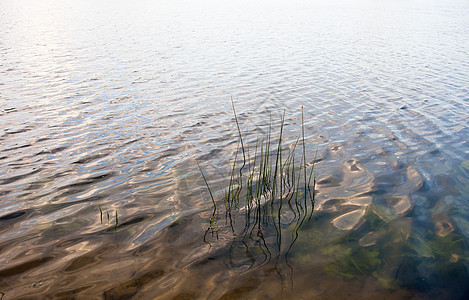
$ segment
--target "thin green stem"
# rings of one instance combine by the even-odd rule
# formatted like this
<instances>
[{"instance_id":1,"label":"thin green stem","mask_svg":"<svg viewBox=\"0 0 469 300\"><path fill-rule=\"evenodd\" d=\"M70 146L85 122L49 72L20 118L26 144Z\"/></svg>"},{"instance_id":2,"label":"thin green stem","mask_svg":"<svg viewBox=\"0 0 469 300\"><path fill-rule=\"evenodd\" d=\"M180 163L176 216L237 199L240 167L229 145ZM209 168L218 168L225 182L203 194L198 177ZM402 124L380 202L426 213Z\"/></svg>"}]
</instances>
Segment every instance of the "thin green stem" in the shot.
<instances>
[{"instance_id":1,"label":"thin green stem","mask_svg":"<svg viewBox=\"0 0 469 300\"><path fill-rule=\"evenodd\" d=\"M197 160L196 161L196 162L200 171L204 181L208 189L213 205L215 209L217 208L216 203L214 198L210 187L208 183L200 166Z\"/></svg>"}]
</instances>

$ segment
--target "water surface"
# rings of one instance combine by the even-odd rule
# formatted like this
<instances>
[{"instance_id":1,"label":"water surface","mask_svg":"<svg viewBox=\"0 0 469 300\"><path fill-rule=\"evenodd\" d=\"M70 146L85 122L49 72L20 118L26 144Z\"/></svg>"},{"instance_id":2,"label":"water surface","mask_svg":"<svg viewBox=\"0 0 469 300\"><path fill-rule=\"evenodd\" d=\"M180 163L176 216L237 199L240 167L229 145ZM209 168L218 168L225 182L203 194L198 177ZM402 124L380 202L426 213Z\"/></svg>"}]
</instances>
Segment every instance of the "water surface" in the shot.
<instances>
[{"instance_id":1,"label":"water surface","mask_svg":"<svg viewBox=\"0 0 469 300\"><path fill-rule=\"evenodd\" d=\"M136 1L1 1L0 8L0 289L5 299L46 297L67 298L309 298L463 298L468 296L469 230L469 108L469 4L465 1L367 1ZM266 134L271 118L274 131L279 129L280 116L285 109L285 145L291 146L301 133L301 106L303 110L308 164L316 161L317 191L312 218L302 224L294 244L290 234L295 229L285 221L281 243L274 227L265 226L265 245L255 236L245 242L221 221L216 235L205 235L214 208L195 161L200 162L218 201L222 201L239 139L231 107L232 96L246 141L252 149L257 138ZM98 204L104 212L101 222Z\"/></svg>"}]
</instances>

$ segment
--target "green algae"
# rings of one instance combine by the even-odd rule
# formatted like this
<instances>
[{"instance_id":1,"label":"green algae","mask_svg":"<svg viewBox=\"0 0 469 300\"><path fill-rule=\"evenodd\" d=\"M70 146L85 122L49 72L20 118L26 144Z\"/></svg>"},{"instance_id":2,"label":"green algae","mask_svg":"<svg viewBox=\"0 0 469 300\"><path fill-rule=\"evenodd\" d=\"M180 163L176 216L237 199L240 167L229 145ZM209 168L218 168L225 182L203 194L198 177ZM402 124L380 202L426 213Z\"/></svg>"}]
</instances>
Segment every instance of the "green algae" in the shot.
<instances>
[{"instance_id":1,"label":"green algae","mask_svg":"<svg viewBox=\"0 0 469 300\"><path fill-rule=\"evenodd\" d=\"M461 165L462 167L468 170L469 170L469 160L466 160L462 162Z\"/></svg>"}]
</instances>

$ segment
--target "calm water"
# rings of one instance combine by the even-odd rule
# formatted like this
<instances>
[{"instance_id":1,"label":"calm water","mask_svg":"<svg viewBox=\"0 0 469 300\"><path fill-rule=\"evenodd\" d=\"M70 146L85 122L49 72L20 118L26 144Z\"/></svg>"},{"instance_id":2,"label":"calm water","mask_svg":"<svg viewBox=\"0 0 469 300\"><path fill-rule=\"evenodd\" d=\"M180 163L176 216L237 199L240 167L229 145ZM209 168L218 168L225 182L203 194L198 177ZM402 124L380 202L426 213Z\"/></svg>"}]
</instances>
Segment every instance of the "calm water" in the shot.
<instances>
[{"instance_id":1,"label":"calm water","mask_svg":"<svg viewBox=\"0 0 469 300\"><path fill-rule=\"evenodd\" d=\"M299 298L466 298L469 293L469 7L468 1L339 0L329 1L26 1L0 0L0 292L7 298L162 298L166 299ZM296 229L302 214L288 215L278 227L265 223L263 236L242 233L243 213L236 216L233 228L221 217L215 233L208 231L213 205L195 161L199 161L220 205L238 143L236 125L229 98L233 97L246 143L252 146L257 137L265 135L271 117L276 132L282 111L286 111L284 138L289 147L301 133L301 109L303 105L307 160L311 166L317 149L317 191L314 213Z\"/></svg>"}]
</instances>

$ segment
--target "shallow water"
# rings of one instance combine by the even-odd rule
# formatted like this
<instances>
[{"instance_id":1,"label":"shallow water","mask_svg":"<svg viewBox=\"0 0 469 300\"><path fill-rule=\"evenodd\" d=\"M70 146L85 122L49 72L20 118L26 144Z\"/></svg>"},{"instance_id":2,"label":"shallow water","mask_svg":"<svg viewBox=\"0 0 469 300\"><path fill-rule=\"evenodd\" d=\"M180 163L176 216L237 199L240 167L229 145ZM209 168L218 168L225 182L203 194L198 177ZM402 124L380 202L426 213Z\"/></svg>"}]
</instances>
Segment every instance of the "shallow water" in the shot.
<instances>
[{"instance_id":1,"label":"shallow water","mask_svg":"<svg viewBox=\"0 0 469 300\"><path fill-rule=\"evenodd\" d=\"M0 290L4 299L48 297L59 298L277 298L466 298L469 275L469 117L469 4L465 1L165 1L1 1L0 8ZM285 109L284 145L291 146L301 133L301 109L303 105L307 160L310 165L316 160L317 190L313 213L296 232L294 218L287 212L279 228L265 224L262 238L243 235L244 214L237 214L233 228L221 218L215 233L207 232L214 207L195 160L200 163L217 199L221 204L239 139L231 106L233 97L246 144L253 148L257 138L266 134L271 118L274 131L279 129L280 116Z\"/></svg>"}]
</instances>

